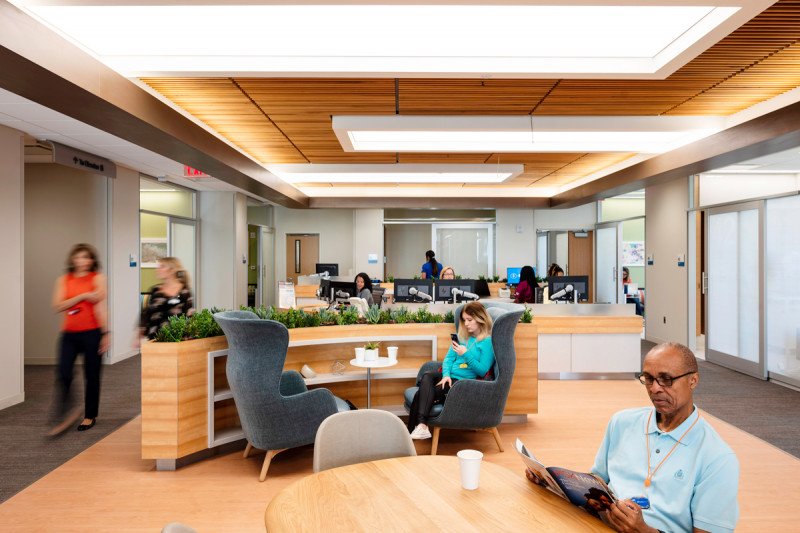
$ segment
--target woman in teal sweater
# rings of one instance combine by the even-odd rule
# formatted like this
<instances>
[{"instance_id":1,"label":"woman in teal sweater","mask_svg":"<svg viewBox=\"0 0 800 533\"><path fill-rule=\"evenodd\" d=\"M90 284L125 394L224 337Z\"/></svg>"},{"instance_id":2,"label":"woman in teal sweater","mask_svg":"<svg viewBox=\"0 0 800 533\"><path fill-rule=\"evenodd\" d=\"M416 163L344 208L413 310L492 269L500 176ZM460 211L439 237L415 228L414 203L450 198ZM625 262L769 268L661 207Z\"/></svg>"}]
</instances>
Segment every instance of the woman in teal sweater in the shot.
<instances>
[{"instance_id":1,"label":"woman in teal sweater","mask_svg":"<svg viewBox=\"0 0 800 533\"><path fill-rule=\"evenodd\" d=\"M484 379L492 368L495 360L491 336L492 321L483 305L478 302L470 302L463 307L460 316L459 343L453 341L438 372L426 372L421 379L419 388L412 403L408 426L413 439L423 439L432 438L427 424L432 407L436 403L443 403L451 387L456 381L466 379Z\"/></svg>"}]
</instances>

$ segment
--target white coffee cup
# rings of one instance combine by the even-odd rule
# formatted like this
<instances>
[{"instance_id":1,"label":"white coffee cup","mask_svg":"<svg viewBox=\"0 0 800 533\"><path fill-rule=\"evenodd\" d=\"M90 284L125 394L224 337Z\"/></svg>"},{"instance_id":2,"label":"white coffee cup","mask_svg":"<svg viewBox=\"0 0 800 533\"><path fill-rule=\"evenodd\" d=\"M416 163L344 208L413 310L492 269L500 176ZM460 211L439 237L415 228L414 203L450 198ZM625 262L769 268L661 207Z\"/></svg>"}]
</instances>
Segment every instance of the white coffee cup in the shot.
<instances>
[{"instance_id":1,"label":"white coffee cup","mask_svg":"<svg viewBox=\"0 0 800 533\"><path fill-rule=\"evenodd\" d=\"M361 347L356 347L355 350L356 360L359 362L363 362L365 358L365 348Z\"/></svg>"},{"instance_id":2,"label":"white coffee cup","mask_svg":"<svg viewBox=\"0 0 800 533\"><path fill-rule=\"evenodd\" d=\"M398 347L396 346L388 346L387 348L387 352L389 360L394 361L398 360L397 359L398 351Z\"/></svg>"},{"instance_id":3,"label":"white coffee cup","mask_svg":"<svg viewBox=\"0 0 800 533\"><path fill-rule=\"evenodd\" d=\"M458 452L457 456L459 459L462 489L470 490L474 490L478 488L479 484L479 480L480 468L483 454L476 450L466 449Z\"/></svg>"}]
</instances>

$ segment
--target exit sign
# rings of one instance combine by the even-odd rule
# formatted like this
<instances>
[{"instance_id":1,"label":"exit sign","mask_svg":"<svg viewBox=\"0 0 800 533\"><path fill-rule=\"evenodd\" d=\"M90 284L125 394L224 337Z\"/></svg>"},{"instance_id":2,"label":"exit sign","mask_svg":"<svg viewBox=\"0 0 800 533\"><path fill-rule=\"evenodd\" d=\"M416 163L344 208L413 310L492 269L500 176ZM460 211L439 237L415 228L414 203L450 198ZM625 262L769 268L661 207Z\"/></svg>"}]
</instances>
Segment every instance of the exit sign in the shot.
<instances>
[{"instance_id":1,"label":"exit sign","mask_svg":"<svg viewBox=\"0 0 800 533\"><path fill-rule=\"evenodd\" d=\"M210 177L209 175L199 170L186 165L184 165L184 177L189 178L203 178Z\"/></svg>"}]
</instances>

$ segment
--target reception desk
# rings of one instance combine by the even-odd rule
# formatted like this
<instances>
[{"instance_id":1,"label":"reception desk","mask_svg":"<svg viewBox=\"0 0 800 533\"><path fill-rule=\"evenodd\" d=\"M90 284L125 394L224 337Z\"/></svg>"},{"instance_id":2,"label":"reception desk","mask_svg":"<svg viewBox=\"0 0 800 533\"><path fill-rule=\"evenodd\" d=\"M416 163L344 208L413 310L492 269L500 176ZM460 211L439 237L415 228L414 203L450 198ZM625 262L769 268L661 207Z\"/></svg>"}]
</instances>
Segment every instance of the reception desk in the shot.
<instances>
[{"instance_id":1,"label":"reception desk","mask_svg":"<svg viewBox=\"0 0 800 533\"><path fill-rule=\"evenodd\" d=\"M538 333L538 367L540 379L588 379L631 378L633 373L641 371L641 337L643 329L643 319L635 314L635 306L622 304L533 304L532 310Z\"/></svg>"}]
</instances>

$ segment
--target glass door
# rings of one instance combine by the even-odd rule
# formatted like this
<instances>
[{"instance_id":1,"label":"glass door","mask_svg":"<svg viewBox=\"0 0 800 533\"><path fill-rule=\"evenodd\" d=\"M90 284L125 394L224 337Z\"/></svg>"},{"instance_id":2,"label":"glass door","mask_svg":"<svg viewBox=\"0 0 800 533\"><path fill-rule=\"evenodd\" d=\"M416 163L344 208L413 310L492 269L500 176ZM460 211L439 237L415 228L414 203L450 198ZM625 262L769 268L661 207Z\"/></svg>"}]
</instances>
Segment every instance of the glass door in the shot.
<instances>
[{"instance_id":1,"label":"glass door","mask_svg":"<svg viewBox=\"0 0 800 533\"><path fill-rule=\"evenodd\" d=\"M476 279L480 275L490 277L494 275L494 256L493 231L492 224L478 224L467 223L463 224L432 224L432 235L433 249L436 255L436 259L444 266L452 266L456 273L465 279Z\"/></svg>"},{"instance_id":2,"label":"glass door","mask_svg":"<svg viewBox=\"0 0 800 533\"><path fill-rule=\"evenodd\" d=\"M537 233L537 243L536 266L536 275L541 278L547 277L548 259L549 233L545 232L541 233Z\"/></svg>"},{"instance_id":3,"label":"glass door","mask_svg":"<svg viewBox=\"0 0 800 533\"><path fill-rule=\"evenodd\" d=\"M595 292L595 303L601 303L614 304L623 302L624 297L621 276L622 250L622 222L597 224L595 234L596 238L595 251L595 277L596 281Z\"/></svg>"},{"instance_id":4,"label":"glass door","mask_svg":"<svg viewBox=\"0 0 800 533\"><path fill-rule=\"evenodd\" d=\"M766 378L763 348L763 245L761 235L763 224L763 202L750 202L743 204L712 209L706 211L706 271L703 277L706 302L706 360L762 379Z\"/></svg>"},{"instance_id":5,"label":"glass door","mask_svg":"<svg viewBox=\"0 0 800 533\"><path fill-rule=\"evenodd\" d=\"M197 282L196 271L196 222L191 220L169 217L169 231L168 235L169 243L169 254L179 259L189 275L191 289L193 294L197 297L196 286Z\"/></svg>"}]
</instances>

